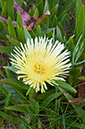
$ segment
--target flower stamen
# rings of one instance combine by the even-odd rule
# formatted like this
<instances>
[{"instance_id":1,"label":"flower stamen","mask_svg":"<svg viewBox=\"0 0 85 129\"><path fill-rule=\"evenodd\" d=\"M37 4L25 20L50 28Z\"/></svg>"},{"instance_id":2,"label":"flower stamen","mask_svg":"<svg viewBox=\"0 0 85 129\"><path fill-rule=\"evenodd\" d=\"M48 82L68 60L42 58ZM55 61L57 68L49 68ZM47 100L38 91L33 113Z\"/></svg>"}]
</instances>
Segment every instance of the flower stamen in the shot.
<instances>
[{"instance_id":1,"label":"flower stamen","mask_svg":"<svg viewBox=\"0 0 85 129\"><path fill-rule=\"evenodd\" d=\"M43 64L37 63L34 65L34 71L39 74L44 74L45 72L45 66Z\"/></svg>"}]
</instances>

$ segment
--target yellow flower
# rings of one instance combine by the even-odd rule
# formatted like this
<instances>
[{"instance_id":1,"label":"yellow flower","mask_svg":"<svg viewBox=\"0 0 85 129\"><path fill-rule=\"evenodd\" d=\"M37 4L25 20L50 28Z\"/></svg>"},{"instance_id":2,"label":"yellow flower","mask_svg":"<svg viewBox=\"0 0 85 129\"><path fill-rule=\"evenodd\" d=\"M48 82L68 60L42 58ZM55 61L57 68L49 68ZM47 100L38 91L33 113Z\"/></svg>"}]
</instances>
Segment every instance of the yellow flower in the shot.
<instances>
[{"instance_id":1,"label":"yellow flower","mask_svg":"<svg viewBox=\"0 0 85 129\"><path fill-rule=\"evenodd\" d=\"M45 36L44 39L42 36L40 39L40 36L38 40L37 36L33 42L33 39L31 39L31 41L28 39L27 43L23 45L21 42L21 48L16 46L14 50L15 54L12 53L11 63L14 67L18 69L16 73L19 74L18 79L23 78L23 82L30 85L30 87L33 87L36 91L37 92L41 90L42 93L45 92L45 88L47 91L47 87L46 83L53 85L55 79L56 80L63 80L64 82L64 78L68 75L71 64L70 62L69 64L70 58L69 60L70 52L67 51L69 50L64 50L65 46L58 41L56 41L53 45L52 40L53 39L48 40Z\"/></svg>"}]
</instances>

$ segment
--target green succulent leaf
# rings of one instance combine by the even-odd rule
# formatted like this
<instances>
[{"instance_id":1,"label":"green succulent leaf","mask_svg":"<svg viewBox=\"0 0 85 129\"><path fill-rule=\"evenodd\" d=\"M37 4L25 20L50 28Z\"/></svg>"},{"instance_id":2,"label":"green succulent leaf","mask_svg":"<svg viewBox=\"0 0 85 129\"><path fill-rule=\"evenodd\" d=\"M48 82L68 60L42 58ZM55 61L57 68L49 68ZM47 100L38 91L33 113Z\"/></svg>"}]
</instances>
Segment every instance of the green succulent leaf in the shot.
<instances>
[{"instance_id":1,"label":"green succulent leaf","mask_svg":"<svg viewBox=\"0 0 85 129\"><path fill-rule=\"evenodd\" d=\"M61 31L59 27L57 25L56 31L57 29L57 37L60 42L63 42L63 39Z\"/></svg>"},{"instance_id":2,"label":"green succulent leaf","mask_svg":"<svg viewBox=\"0 0 85 129\"><path fill-rule=\"evenodd\" d=\"M45 13L48 9L49 11L49 5L48 0L45 0L44 12L42 13Z\"/></svg>"},{"instance_id":3,"label":"green succulent leaf","mask_svg":"<svg viewBox=\"0 0 85 129\"><path fill-rule=\"evenodd\" d=\"M64 25L66 19L68 14L66 12L62 17L60 22L61 22L62 25Z\"/></svg>"},{"instance_id":4,"label":"green succulent leaf","mask_svg":"<svg viewBox=\"0 0 85 129\"><path fill-rule=\"evenodd\" d=\"M34 4L32 7L32 15L34 15L36 8L36 6Z\"/></svg>"},{"instance_id":5,"label":"green succulent leaf","mask_svg":"<svg viewBox=\"0 0 85 129\"><path fill-rule=\"evenodd\" d=\"M25 43L25 38L23 28L18 25L17 26L17 30L18 38L20 42Z\"/></svg>"},{"instance_id":6,"label":"green succulent leaf","mask_svg":"<svg viewBox=\"0 0 85 129\"><path fill-rule=\"evenodd\" d=\"M57 4L51 9L50 13L51 11L51 17L54 17L52 16L57 15L57 13L59 5Z\"/></svg>"},{"instance_id":7,"label":"green succulent leaf","mask_svg":"<svg viewBox=\"0 0 85 129\"><path fill-rule=\"evenodd\" d=\"M85 13L84 9L84 5L82 5L79 12L77 24L76 31L76 36L79 34L84 34L84 29L85 19L84 15Z\"/></svg>"},{"instance_id":8,"label":"green succulent leaf","mask_svg":"<svg viewBox=\"0 0 85 129\"><path fill-rule=\"evenodd\" d=\"M5 109L10 110L22 112L27 113L31 112L29 108L31 105L29 104L22 104L20 105L19 103L18 105L5 107Z\"/></svg>"},{"instance_id":9,"label":"green succulent leaf","mask_svg":"<svg viewBox=\"0 0 85 129\"><path fill-rule=\"evenodd\" d=\"M24 84L20 81L16 79L11 78L7 78L5 79L1 79L0 82L8 85L16 89L19 88L26 90L28 90L29 87L28 86Z\"/></svg>"},{"instance_id":10,"label":"green succulent leaf","mask_svg":"<svg viewBox=\"0 0 85 129\"><path fill-rule=\"evenodd\" d=\"M72 36L71 38L70 36L68 46L68 51L69 49L72 53L74 49L74 44Z\"/></svg>"},{"instance_id":11,"label":"green succulent leaf","mask_svg":"<svg viewBox=\"0 0 85 129\"><path fill-rule=\"evenodd\" d=\"M77 93L77 91L71 86L65 82L60 80L54 80L57 85L62 88L66 90L67 91L74 92L72 93Z\"/></svg>"},{"instance_id":12,"label":"green succulent leaf","mask_svg":"<svg viewBox=\"0 0 85 129\"><path fill-rule=\"evenodd\" d=\"M77 24L79 13L81 6L82 2L81 4L81 0L76 0L76 26Z\"/></svg>"},{"instance_id":13,"label":"green succulent leaf","mask_svg":"<svg viewBox=\"0 0 85 129\"><path fill-rule=\"evenodd\" d=\"M35 100L33 98L32 110L35 114L39 114L39 103Z\"/></svg>"},{"instance_id":14,"label":"green succulent leaf","mask_svg":"<svg viewBox=\"0 0 85 129\"><path fill-rule=\"evenodd\" d=\"M3 17L7 17L8 9L8 2L5 2L1 5L3 5L1 14Z\"/></svg>"},{"instance_id":15,"label":"green succulent leaf","mask_svg":"<svg viewBox=\"0 0 85 129\"><path fill-rule=\"evenodd\" d=\"M9 16L8 21L8 29L9 35L13 38L17 40L16 32L15 31L11 18Z\"/></svg>"},{"instance_id":16,"label":"green succulent leaf","mask_svg":"<svg viewBox=\"0 0 85 129\"><path fill-rule=\"evenodd\" d=\"M16 19L14 17L14 0L9 0L8 3L8 16L10 16L12 20Z\"/></svg>"},{"instance_id":17,"label":"green succulent leaf","mask_svg":"<svg viewBox=\"0 0 85 129\"><path fill-rule=\"evenodd\" d=\"M10 70L11 70L11 71L16 73L18 69L17 69L12 66L3 66L3 68Z\"/></svg>"},{"instance_id":18,"label":"green succulent leaf","mask_svg":"<svg viewBox=\"0 0 85 129\"><path fill-rule=\"evenodd\" d=\"M25 39L27 43L28 38L31 42L31 36L25 27L23 27L24 31Z\"/></svg>"},{"instance_id":19,"label":"green succulent leaf","mask_svg":"<svg viewBox=\"0 0 85 129\"><path fill-rule=\"evenodd\" d=\"M36 0L36 2L39 12L40 17L43 13L43 0Z\"/></svg>"},{"instance_id":20,"label":"green succulent leaf","mask_svg":"<svg viewBox=\"0 0 85 129\"><path fill-rule=\"evenodd\" d=\"M53 27L56 27L58 24L58 19L56 15L55 15L53 19Z\"/></svg>"},{"instance_id":21,"label":"green succulent leaf","mask_svg":"<svg viewBox=\"0 0 85 129\"><path fill-rule=\"evenodd\" d=\"M18 27L22 27L22 21L21 16L21 12L19 11L17 15L17 24L20 26Z\"/></svg>"},{"instance_id":22,"label":"green succulent leaf","mask_svg":"<svg viewBox=\"0 0 85 129\"><path fill-rule=\"evenodd\" d=\"M20 42L17 40L13 38L6 34L7 39L8 39L13 46L20 46ZM11 47L11 50L13 49L12 45ZM11 52L13 51L9 51Z\"/></svg>"},{"instance_id":23,"label":"green succulent leaf","mask_svg":"<svg viewBox=\"0 0 85 129\"><path fill-rule=\"evenodd\" d=\"M36 28L36 35L37 37L42 35L42 33L40 25L39 24Z\"/></svg>"},{"instance_id":24,"label":"green succulent leaf","mask_svg":"<svg viewBox=\"0 0 85 129\"><path fill-rule=\"evenodd\" d=\"M7 32L8 30L7 25L5 23L1 18L0 21L2 25L5 29Z\"/></svg>"},{"instance_id":25,"label":"green succulent leaf","mask_svg":"<svg viewBox=\"0 0 85 129\"><path fill-rule=\"evenodd\" d=\"M33 17L38 18L39 16L39 11L37 7L34 13Z\"/></svg>"}]
</instances>

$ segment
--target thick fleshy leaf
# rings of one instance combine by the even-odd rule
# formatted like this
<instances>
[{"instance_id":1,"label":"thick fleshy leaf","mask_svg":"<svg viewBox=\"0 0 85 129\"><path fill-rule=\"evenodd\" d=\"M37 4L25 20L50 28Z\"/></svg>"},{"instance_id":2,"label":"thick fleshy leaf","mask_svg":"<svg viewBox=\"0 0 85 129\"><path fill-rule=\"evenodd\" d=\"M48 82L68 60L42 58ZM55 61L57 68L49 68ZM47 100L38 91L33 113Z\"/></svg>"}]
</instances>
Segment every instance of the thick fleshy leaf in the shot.
<instances>
[{"instance_id":1,"label":"thick fleshy leaf","mask_svg":"<svg viewBox=\"0 0 85 129\"><path fill-rule=\"evenodd\" d=\"M33 16L34 17L37 19L39 16L39 11L37 7L36 9Z\"/></svg>"},{"instance_id":2,"label":"thick fleshy leaf","mask_svg":"<svg viewBox=\"0 0 85 129\"><path fill-rule=\"evenodd\" d=\"M56 27L57 33L57 37L60 42L63 42L63 39L61 31L59 27L58 26Z\"/></svg>"},{"instance_id":3,"label":"thick fleshy leaf","mask_svg":"<svg viewBox=\"0 0 85 129\"><path fill-rule=\"evenodd\" d=\"M62 26L63 26L68 15L66 12L62 17L60 23L61 21Z\"/></svg>"},{"instance_id":4,"label":"thick fleshy leaf","mask_svg":"<svg viewBox=\"0 0 85 129\"><path fill-rule=\"evenodd\" d=\"M12 66L3 66L3 68L10 70L11 70L11 71L16 73L17 71L17 69Z\"/></svg>"},{"instance_id":5,"label":"thick fleshy leaf","mask_svg":"<svg viewBox=\"0 0 85 129\"><path fill-rule=\"evenodd\" d=\"M73 39L71 36L69 39L68 46L68 51L69 49L72 53L74 49L74 44Z\"/></svg>"},{"instance_id":6,"label":"thick fleshy leaf","mask_svg":"<svg viewBox=\"0 0 85 129\"><path fill-rule=\"evenodd\" d=\"M36 2L39 12L40 17L43 13L43 0L42 1L38 0L36 0Z\"/></svg>"},{"instance_id":7,"label":"thick fleshy leaf","mask_svg":"<svg viewBox=\"0 0 85 129\"><path fill-rule=\"evenodd\" d=\"M14 0L9 0L8 3L8 16L10 16L13 21L14 19Z\"/></svg>"},{"instance_id":8,"label":"thick fleshy leaf","mask_svg":"<svg viewBox=\"0 0 85 129\"><path fill-rule=\"evenodd\" d=\"M0 82L8 85L14 88L19 88L23 89L28 90L29 87L21 82L21 81L11 78L7 78L5 79L1 79Z\"/></svg>"},{"instance_id":9,"label":"thick fleshy leaf","mask_svg":"<svg viewBox=\"0 0 85 129\"><path fill-rule=\"evenodd\" d=\"M22 112L27 113L31 112L29 108L31 105L25 104L19 105L21 104L18 105L5 107L5 109L10 110Z\"/></svg>"},{"instance_id":10,"label":"thick fleshy leaf","mask_svg":"<svg viewBox=\"0 0 85 129\"><path fill-rule=\"evenodd\" d=\"M53 19L53 27L56 27L58 24L58 19L56 15L55 15Z\"/></svg>"},{"instance_id":11,"label":"thick fleshy leaf","mask_svg":"<svg viewBox=\"0 0 85 129\"><path fill-rule=\"evenodd\" d=\"M81 0L76 0L76 23L77 23L79 13L80 9L82 3ZM76 25L77 25L78 24L76 24Z\"/></svg>"},{"instance_id":12,"label":"thick fleshy leaf","mask_svg":"<svg viewBox=\"0 0 85 129\"><path fill-rule=\"evenodd\" d=\"M36 35L37 37L42 35L42 33L40 25L39 24L36 28Z\"/></svg>"},{"instance_id":13,"label":"thick fleshy leaf","mask_svg":"<svg viewBox=\"0 0 85 129\"><path fill-rule=\"evenodd\" d=\"M51 9L50 14L51 12L51 17L54 17L52 16L57 15L57 11L58 11L59 4L57 4Z\"/></svg>"},{"instance_id":14,"label":"thick fleshy leaf","mask_svg":"<svg viewBox=\"0 0 85 129\"><path fill-rule=\"evenodd\" d=\"M47 12L49 9L49 4L48 0L45 0L44 10L43 13ZM47 28L49 28L49 19L50 21L49 16L46 21L42 21L45 22L45 27L44 25L45 30Z\"/></svg>"},{"instance_id":15,"label":"thick fleshy leaf","mask_svg":"<svg viewBox=\"0 0 85 129\"><path fill-rule=\"evenodd\" d=\"M8 19L8 30L9 34L12 38L17 39L16 34L12 21L10 17Z\"/></svg>"},{"instance_id":16,"label":"thick fleshy leaf","mask_svg":"<svg viewBox=\"0 0 85 129\"><path fill-rule=\"evenodd\" d=\"M2 3L5 3L5 0L0 0L1 7L3 8L4 4Z\"/></svg>"},{"instance_id":17,"label":"thick fleshy leaf","mask_svg":"<svg viewBox=\"0 0 85 129\"><path fill-rule=\"evenodd\" d=\"M78 65L85 62L85 60L81 61L82 62L77 62L81 55L84 49L84 42L81 42L82 36L83 35L81 35L78 40L76 44L75 48L73 52L72 59L72 64L74 65Z\"/></svg>"},{"instance_id":18,"label":"thick fleshy leaf","mask_svg":"<svg viewBox=\"0 0 85 129\"><path fill-rule=\"evenodd\" d=\"M61 32L62 32L62 36L60 37L63 39L62 37L65 37L67 39L65 30L64 29L61 23L59 22L58 21L58 26ZM58 37L59 37L59 36L58 35Z\"/></svg>"},{"instance_id":19,"label":"thick fleshy leaf","mask_svg":"<svg viewBox=\"0 0 85 129\"><path fill-rule=\"evenodd\" d=\"M44 12L45 13L48 9L49 11L49 5L48 0L45 0Z\"/></svg>"},{"instance_id":20,"label":"thick fleshy leaf","mask_svg":"<svg viewBox=\"0 0 85 129\"><path fill-rule=\"evenodd\" d=\"M25 38L23 28L18 25L17 26L17 30L18 38L20 42L25 43Z\"/></svg>"},{"instance_id":21,"label":"thick fleshy leaf","mask_svg":"<svg viewBox=\"0 0 85 129\"><path fill-rule=\"evenodd\" d=\"M3 22L4 21L7 25L8 23L8 19L7 19L0 15L0 20L1 18ZM17 23L16 21L12 21L14 27L15 25L16 27ZM5 29L6 29L6 28L5 27Z\"/></svg>"},{"instance_id":22,"label":"thick fleshy leaf","mask_svg":"<svg viewBox=\"0 0 85 129\"><path fill-rule=\"evenodd\" d=\"M48 39L51 39L53 34L52 31L49 31L47 34Z\"/></svg>"},{"instance_id":23,"label":"thick fleshy leaf","mask_svg":"<svg viewBox=\"0 0 85 129\"><path fill-rule=\"evenodd\" d=\"M5 20L1 15L0 17L0 21L3 26L6 30L7 32L8 30L6 23L5 25L6 22L4 24L4 20L6 21L6 18Z\"/></svg>"},{"instance_id":24,"label":"thick fleshy leaf","mask_svg":"<svg viewBox=\"0 0 85 129\"><path fill-rule=\"evenodd\" d=\"M56 92L58 93L54 93L49 96L42 102L40 106L42 107L46 107L51 101L57 98L62 94L64 93L62 92Z\"/></svg>"},{"instance_id":25,"label":"thick fleshy leaf","mask_svg":"<svg viewBox=\"0 0 85 129\"><path fill-rule=\"evenodd\" d=\"M31 42L31 36L25 27L23 27L24 31L25 39L27 43L28 38Z\"/></svg>"},{"instance_id":26,"label":"thick fleshy leaf","mask_svg":"<svg viewBox=\"0 0 85 129\"><path fill-rule=\"evenodd\" d=\"M54 80L57 85L58 83L58 86L66 90L67 91L74 92L72 93L77 93L77 91L71 86L65 82L60 80Z\"/></svg>"},{"instance_id":27,"label":"thick fleshy leaf","mask_svg":"<svg viewBox=\"0 0 85 129\"><path fill-rule=\"evenodd\" d=\"M22 27L22 23L21 12L19 11L17 15L17 24L20 26L18 27Z\"/></svg>"},{"instance_id":28,"label":"thick fleshy leaf","mask_svg":"<svg viewBox=\"0 0 85 129\"><path fill-rule=\"evenodd\" d=\"M20 44L21 43L17 40L13 38L6 34L7 39L8 39L13 46L19 46Z\"/></svg>"},{"instance_id":29,"label":"thick fleshy leaf","mask_svg":"<svg viewBox=\"0 0 85 129\"><path fill-rule=\"evenodd\" d=\"M75 48L73 52L72 61L73 65L75 62L75 58L78 51L78 47L80 42L81 42L82 36L83 35L81 35L78 40L76 44Z\"/></svg>"},{"instance_id":30,"label":"thick fleshy leaf","mask_svg":"<svg viewBox=\"0 0 85 129\"><path fill-rule=\"evenodd\" d=\"M79 49L78 50L76 57L75 62L77 62L81 55L84 49L84 42L82 42Z\"/></svg>"},{"instance_id":31,"label":"thick fleshy leaf","mask_svg":"<svg viewBox=\"0 0 85 129\"><path fill-rule=\"evenodd\" d=\"M84 5L82 5L79 12L77 24L76 32L76 36L79 34L84 34L84 27L85 21L83 20L85 20L84 16L85 12L84 9Z\"/></svg>"},{"instance_id":32,"label":"thick fleshy leaf","mask_svg":"<svg viewBox=\"0 0 85 129\"><path fill-rule=\"evenodd\" d=\"M7 17L8 13L7 15L8 11L8 1L5 1L3 4L1 15L4 17Z\"/></svg>"},{"instance_id":33,"label":"thick fleshy leaf","mask_svg":"<svg viewBox=\"0 0 85 129\"><path fill-rule=\"evenodd\" d=\"M32 7L32 17L34 15L36 8L36 6L34 4Z\"/></svg>"}]
</instances>

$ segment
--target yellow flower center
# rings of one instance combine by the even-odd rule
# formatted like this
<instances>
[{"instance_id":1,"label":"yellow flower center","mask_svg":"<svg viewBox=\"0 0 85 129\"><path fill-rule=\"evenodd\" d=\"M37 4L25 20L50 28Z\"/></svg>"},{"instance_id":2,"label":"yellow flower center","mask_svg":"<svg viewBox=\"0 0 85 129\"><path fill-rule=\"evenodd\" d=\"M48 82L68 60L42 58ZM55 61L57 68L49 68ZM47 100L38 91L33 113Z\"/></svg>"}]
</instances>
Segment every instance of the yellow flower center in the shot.
<instances>
[{"instance_id":1,"label":"yellow flower center","mask_svg":"<svg viewBox=\"0 0 85 129\"><path fill-rule=\"evenodd\" d=\"M45 66L43 64L37 63L34 65L34 71L39 74L44 74L45 72Z\"/></svg>"},{"instance_id":2,"label":"yellow flower center","mask_svg":"<svg viewBox=\"0 0 85 129\"><path fill-rule=\"evenodd\" d=\"M36 76L37 74L38 76L39 77L45 77L49 72L49 68L44 61L45 60L37 59L35 60L33 60L31 64L32 64L31 67L31 68Z\"/></svg>"}]
</instances>

